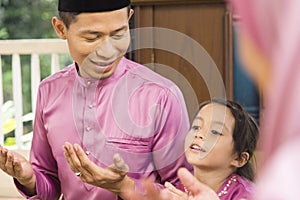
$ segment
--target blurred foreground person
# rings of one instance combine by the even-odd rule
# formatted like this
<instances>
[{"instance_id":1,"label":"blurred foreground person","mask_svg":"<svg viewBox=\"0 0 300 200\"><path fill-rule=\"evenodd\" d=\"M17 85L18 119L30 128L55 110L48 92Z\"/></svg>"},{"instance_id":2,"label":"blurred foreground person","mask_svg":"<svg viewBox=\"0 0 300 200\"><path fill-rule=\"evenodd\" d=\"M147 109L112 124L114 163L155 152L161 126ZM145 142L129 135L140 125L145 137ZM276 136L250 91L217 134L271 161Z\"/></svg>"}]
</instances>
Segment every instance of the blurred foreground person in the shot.
<instances>
[{"instance_id":1,"label":"blurred foreground person","mask_svg":"<svg viewBox=\"0 0 300 200\"><path fill-rule=\"evenodd\" d=\"M252 198L255 200L278 199L282 200L299 199L298 188L300 177L300 173L298 167L300 164L300 158L297 152L300 152L300 108L299 104L300 100L300 28L298 24L300 21L300 1L296 0L289 0L285 1L279 0L270 1L264 0L253 0L249 1L231 0L230 5L236 15L240 18L237 25L238 30L241 58L250 76L264 89L263 93L264 101L261 138L259 150L262 153L258 170L257 189L256 195Z\"/></svg>"}]
</instances>

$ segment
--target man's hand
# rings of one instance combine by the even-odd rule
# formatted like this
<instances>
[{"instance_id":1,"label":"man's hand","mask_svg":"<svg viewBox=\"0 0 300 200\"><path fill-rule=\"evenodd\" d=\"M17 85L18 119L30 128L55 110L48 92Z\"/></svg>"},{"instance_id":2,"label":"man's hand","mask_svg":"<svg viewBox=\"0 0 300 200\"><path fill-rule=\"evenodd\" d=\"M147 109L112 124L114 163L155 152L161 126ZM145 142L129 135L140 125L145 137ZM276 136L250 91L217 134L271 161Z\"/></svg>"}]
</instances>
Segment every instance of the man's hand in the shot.
<instances>
[{"instance_id":1,"label":"man's hand","mask_svg":"<svg viewBox=\"0 0 300 200\"><path fill-rule=\"evenodd\" d=\"M84 152L82 148L77 144L71 145L70 143L66 142L63 147L65 157L70 167L74 173L80 172L79 178L83 181L92 185L106 189L124 198L124 194L126 190L130 189L134 189L134 181L127 176L128 167L123 160L118 154L113 157L114 164L106 168L103 168L98 166L90 160Z\"/></svg>"},{"instance_id":2,"label":"man's hand","mask_svg":"<svg viewBox=\"0 0 300 200\"><path fill-rule=\"evenodd\" d=\"M198 181L187 169L183 168L182 168L178 170L178 176L181 182L189 192L189 200L219 200L219 198L216 193L216 192L206 185Z\"/></svg>"},{"instance_id":3,"label":"man's hand","mask_svg":"<svg viewBox=\"0 0 300 200\"><path fill-rule=\"evenodd\" d=\"M27 161L24 157L19 154L18 153L9 151L5 148L1 146L0 147L0 167L4 172L13 177L22 185L23 185L26 190L26 194L31 195L29 196L36 194L35 188L36 182L36 177L35 177L33 169L29 161Z\"/></svg>"},{"instance_id":4,"label":"man's hand","mask_svg":"<svg viewBox=\"0 0 300 200\"><path fill-rule=\"evenodd\" d=\"M188 200L189 197L187 192L184 192L178 189L170 183L169 182L165 182L165 184L164 184L168 193L168 197L169 195L170 199L175 200ZM167 191L162 191L162 193L165 192Z\"/></svg>"},{"instance_id":5,"label":"man's hand","mask_svg":"<svg viewBox=\"0 0 300 200\"><path fill-rule=\"evenodd\" d=\"M152 181L150 180L145 180L143 183L143 187L146 192L147 195L143 195L139 194L133 190L130 191L131 200L188 200L219 200L219 198L216 193L211 188L200 182L186 169L182 168L178 170L178 176L180 179L182 183L188 191L188 195L178 190L173 186L168 183L165 185L167 189L162 190L160 191L155 188Z\"/></svg>"}]
</instances>

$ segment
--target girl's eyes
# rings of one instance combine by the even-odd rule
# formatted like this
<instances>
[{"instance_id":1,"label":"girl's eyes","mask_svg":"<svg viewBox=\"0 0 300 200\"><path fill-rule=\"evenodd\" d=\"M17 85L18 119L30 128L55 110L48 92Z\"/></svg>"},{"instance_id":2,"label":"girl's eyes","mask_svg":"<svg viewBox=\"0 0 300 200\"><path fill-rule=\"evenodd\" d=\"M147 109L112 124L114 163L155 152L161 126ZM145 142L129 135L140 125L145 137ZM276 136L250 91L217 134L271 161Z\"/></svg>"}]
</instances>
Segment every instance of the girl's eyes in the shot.
<instances>
[{"instance_id":1,"label":"girl's eyes","mask_svg":"<svg viewBox=\"0 0 300 200\"><path fill-rule=\"evenodd\" d=\"M211 133L215 135L224 135L220 132L215 130L211 130Z\"/></svg>"},{"instance_id":2,"label":"girl's eyes","mask_svg":"<svg viewBox=\"0 0 300 200\"><path fill-rule=\"evenodd\" d=\"M216 130L211 130L210 132L214 135L224 135L222 133ZM201 127L197 125L193 125L195 126L192 126L192 130L197 131L201 130Z\"/></svg>"},{"instance_id":3,"label":"girl's eyes","mask_svg":"<svg viewBox=\"0 0 300 200\"><path fill-rule=\"evenodd\" d=\"M193 130L197 131L201 129L201 127L196 125L194 125L193 127L192 125L192 130Z\"/></svg>"}]
</instances>

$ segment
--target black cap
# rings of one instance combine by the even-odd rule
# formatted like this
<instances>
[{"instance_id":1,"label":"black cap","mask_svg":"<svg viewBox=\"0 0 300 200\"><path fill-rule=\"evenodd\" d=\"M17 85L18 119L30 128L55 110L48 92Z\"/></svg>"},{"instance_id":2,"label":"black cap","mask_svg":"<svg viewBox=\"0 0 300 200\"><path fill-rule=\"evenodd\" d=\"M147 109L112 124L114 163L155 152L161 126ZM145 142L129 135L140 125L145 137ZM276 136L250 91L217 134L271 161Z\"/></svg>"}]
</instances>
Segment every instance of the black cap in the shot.
<instances>
[{"instance_id":1,"label":"black cap","mask_svg":"<svg viewBox=\"0 0 300 200\"><path fill-rule=\"evenodd\" d=\"M71 12L101 12L117 10L126 7L130 5L130 0L58 0L58 11Z\"/></svg>"}]
</instances>

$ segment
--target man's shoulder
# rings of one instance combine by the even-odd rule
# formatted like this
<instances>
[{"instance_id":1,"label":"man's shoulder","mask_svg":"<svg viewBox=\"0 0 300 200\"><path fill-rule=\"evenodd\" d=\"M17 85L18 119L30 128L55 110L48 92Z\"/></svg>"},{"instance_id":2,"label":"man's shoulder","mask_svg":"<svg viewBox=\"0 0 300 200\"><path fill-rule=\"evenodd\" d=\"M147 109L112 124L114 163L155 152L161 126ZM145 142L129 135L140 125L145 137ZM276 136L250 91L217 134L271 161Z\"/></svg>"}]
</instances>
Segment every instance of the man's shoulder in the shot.
<instances>
[{"instance_id":1,"label":"man's shoulder","mask_svg":"<svg viewBox=\"0 0 300 200\"><path fill-rule=\"evenodd\" d=\"M76 65L72 64L68 66L67 66L63 69L62 69L47 77L41 81L40 86L46 85L49 84L58 84L62 82L66 82L68 79L73 78L74 78L74 74L75 66Z\"/></svg>"},{"instance_id":2,"label":"man's shoulder","mask_svg":"<svg viewBox=\"0 0 300 200\"><path fill-rule=\"evenodd\" d=\"M127 74L128 76L132 76L140 79L147 83L152 83L161 87L168 88L176 86L176 85L174 82L160 74L156 72L149 66L143 65L131 60L126 59Z\"/></svg>"}]
</instances>

